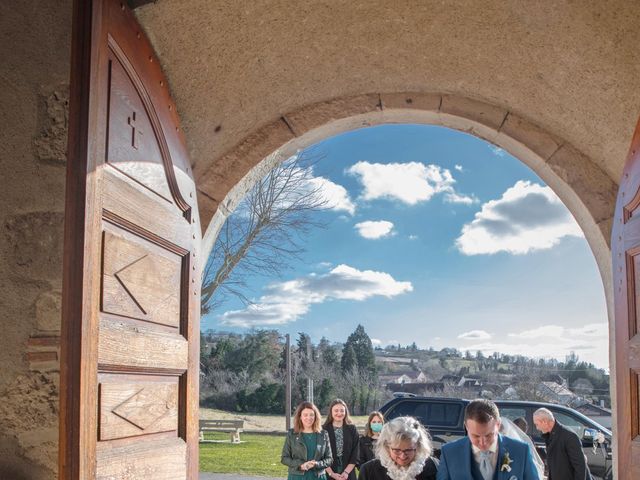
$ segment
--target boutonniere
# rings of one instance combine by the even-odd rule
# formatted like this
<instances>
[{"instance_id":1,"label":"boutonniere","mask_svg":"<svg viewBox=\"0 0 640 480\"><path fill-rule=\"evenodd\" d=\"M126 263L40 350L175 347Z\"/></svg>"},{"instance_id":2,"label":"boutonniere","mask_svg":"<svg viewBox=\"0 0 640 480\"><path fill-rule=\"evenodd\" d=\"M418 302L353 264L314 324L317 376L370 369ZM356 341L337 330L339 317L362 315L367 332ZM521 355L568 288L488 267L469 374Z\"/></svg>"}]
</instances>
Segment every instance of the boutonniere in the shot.
<instances>
[{"instance_id":1,"label":"boutonniere","mask_svg":"<svg viewBox=\"0 0 640 480\"><path fill-rule=\"evenodd\" d=\"M507 472L511 472L511 468L510 464L514 462L513 461L509 456L509 452L505 452L504 457L503 455L502 463L500 469L501 472L505 471Z\"/></svg>"}]
</instances>

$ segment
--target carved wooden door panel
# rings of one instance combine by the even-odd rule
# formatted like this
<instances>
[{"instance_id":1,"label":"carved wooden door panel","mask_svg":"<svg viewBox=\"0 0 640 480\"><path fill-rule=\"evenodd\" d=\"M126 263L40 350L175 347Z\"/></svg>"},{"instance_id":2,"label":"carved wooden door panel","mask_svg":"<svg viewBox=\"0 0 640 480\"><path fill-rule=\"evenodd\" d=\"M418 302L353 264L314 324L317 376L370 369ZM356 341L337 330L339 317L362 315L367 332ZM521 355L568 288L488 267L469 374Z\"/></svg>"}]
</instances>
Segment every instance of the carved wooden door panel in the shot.
<instances>
[{"instance_id":1,"label":"carved wooden door panel","mask_svg":"<svg viewBox=\"0 0 640 480\"><path fill-rule=\"evenodd\" d=\"M632 480L640 478L640 207L640 121L635 132L618 194L612 239L612 245L614 276L615 310L617 428L614 432L618 442L618 479L623 480Z\"/></svg>"},{"instance_id":2,"label":"carved wooden door panel","mask_svg":"<svg viewBox=\"0 0 640 480\"><path fill-rule=\"evenodd\" d=\"M132 479L174 480L198 477L197 421L199 346L199 257L200 233L194 184L177 114L157 59L149 43L125 2L110 0L76 1L74 7L74 37L65 241L60 458L60 478L77 480L100 479Z\"/></svg>"}]
</instances>

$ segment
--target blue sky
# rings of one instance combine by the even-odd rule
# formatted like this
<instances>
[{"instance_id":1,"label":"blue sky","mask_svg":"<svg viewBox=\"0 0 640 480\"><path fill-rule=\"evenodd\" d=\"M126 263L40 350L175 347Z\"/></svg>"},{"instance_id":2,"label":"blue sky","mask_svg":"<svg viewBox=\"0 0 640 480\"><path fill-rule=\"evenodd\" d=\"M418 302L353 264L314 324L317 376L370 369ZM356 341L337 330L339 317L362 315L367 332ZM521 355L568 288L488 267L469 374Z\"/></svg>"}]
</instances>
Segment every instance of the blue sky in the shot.
<instances>
[{"instance_id":1,"label":"blue sky","mask_svg":"<svg viewBox=\"0 0 640 480\"><path fill-rule=\"evenodd\" d=\"M319 214L328 226L311 232L306 243L306 254L279 278L253 278L250 283L253 305L248 308L232 300L202 319L202 327L242 332L252 328L276 328L283 333L307 332L317 342L322 336L342 342L361 322L376 344L416 344L439 349L444 347L561 358L573 350L581 358L608 369L607 317L603 289L596 263L580 229L559 199L529 168L508 153L473 136L441 127L418 125L387 125L357 130L333 137L313 146L313 156L322 157L314 166L314 185L321 188L332 208Z\"/></svg>"}]
</instances>

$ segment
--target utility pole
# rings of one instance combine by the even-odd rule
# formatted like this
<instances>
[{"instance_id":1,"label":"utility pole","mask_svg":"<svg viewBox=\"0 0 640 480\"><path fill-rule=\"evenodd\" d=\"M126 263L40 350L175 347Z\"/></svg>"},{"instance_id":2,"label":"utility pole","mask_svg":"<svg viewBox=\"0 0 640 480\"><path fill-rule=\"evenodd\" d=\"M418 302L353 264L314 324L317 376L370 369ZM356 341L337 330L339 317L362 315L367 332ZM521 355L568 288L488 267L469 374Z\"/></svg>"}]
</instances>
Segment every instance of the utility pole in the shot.
<instances>
[{"instance_id":1,"label":"utility pole","mask_svg":"<svg viewBox=\"0 0 640 480\"><path fill-rule=\"evenodd\" d=\"M307 379L307 401L314 403L314 390L313 379L309 376ZM307 350L306 352L307 364L307 372L309 369L309 367L313 360L312 357L312 351L311 338L307 335L307 342L306 346Z\"/></svg>"},{"instance_id":2,"label":"utility pole","mask_svg":"<svg viewBox=\"0 0 640 480\"><path fill-rule=\"evenodd\" d=\"M313 403L314 403L314 383L312 378L308 377L307 380L307 401Z\"/></svg>"},{"instance_id":3,"label":"utility pole","mask_svg":"<svg viewBox=\"0 0 640 480\"><path fill-rule=\"evenodd\" d=\"M286 430L289 431L291 427L291 365L290 342L290 334L285 335L286 340L285 351L286 374L285 383L285 408Z\"/></svg>"}]
</instances>

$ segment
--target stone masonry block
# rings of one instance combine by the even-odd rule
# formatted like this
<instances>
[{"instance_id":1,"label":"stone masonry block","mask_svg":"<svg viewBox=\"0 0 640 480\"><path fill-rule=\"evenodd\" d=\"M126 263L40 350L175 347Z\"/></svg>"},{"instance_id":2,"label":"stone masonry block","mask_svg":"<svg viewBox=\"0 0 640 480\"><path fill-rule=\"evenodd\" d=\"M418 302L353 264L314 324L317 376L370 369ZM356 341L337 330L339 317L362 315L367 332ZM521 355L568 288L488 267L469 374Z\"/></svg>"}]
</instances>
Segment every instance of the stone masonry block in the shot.
<instances>
[{"instance_id":1,"label":"stone masonry block","mask_svg":"<svg viewBox=\"0 0 640 480\"><path fill-rule=\"evenodd\" d=\"M59 333L61 326L61 292L45 292L38 297L36 301L35 307L37 328L40 333Z\"/></svg>"},{"instance_id":2,"label":"stone masonry block","mask_svg":"<svg viewBox=\"0 0 640 480\"><path fill-rule=\"evenodd\" d=\"M383 109L412 109L438 112L442 100L442 96L438 94L415 92L405 92L403 93L386 93L380 95Z\"/></svg>"},{"instance_id":3,"label":"stone masonry block","mask_svg":"<svg viewBox=\"0 0 640 480\"><path fill-rule=\"evenodd\" d=\"M551 157L558 149L562 142L557 138L549 134L537 126L532 124L520 117L510 113L507 117L502 126L499 137L505 139L499 143L509 149L508 144L514 140L522 144L545 160Z\"/></svg>"},{"instance_id":4,"label":"stone masonry block","mask_svg":"<svg viewBox=\"0 0 640 480\"><path fill-rule=\"evenodd\" d=\"M298 137L309 131L334 121L379 110L380 104L380 98L378 94L367 94L351 97L334 99L324 102L313 104L290 113L286 114L286 120Z\"/></svg>"},{"instance_id":5,"label":"stone masonry block","mask_svg":"<svg viewBox=\"0 0 640 480\"><path fill-rule=\"evenodd\" d=\"M583 154L570 145L565 144L547 161L549 167L565 182L572 188L588 209L597 224L610 218L614 215L617 190L617 185L605 172Z\"/></svg>"},{"instance_id":6,"label":"stone masonry block","mask_svg":"<svg viewBox=\"0 0 640 480\"><path fill-rule=\"evenodd\" d=\"M63 248L63 230L64 214L60 212L30 212L9 217L4 226L4 232L12 260L15 264L17 272L34 279L58 280L61 275Z\"/></svg>"},{"instance_id":7,"label":"stone masonry block","mask_svg":"<svg viewBox=\"0 0 640 480\"><path fill-rule=\"evenodd\" d=\"M34 145L36 157L43 162L64 165L66 164L66 156L68 125L69 105L69 86L65 84L54 86L41 95L39 100L40 110L38 115L39 129L40 133L34 140Z\"/></svg>"},{"instance_id":8,"label":"stone masonry block","mask_svg":"<svg viewBox=\"0 0 640 480\"><path fill-rule=\"evenodd\" d=\"M198 190L197 194L198 208L201 221L202 235L204 235L208 227L212 217L214 216L219 206L220 202L212 199L206 194Z\"/></svg>"},{"instance_id":9,"label":"stone masonry block","mask_svg":"<svg viewBox=\"0 0 640 480\"><path fill-rule=\"evenodd\" d=\"M497 131L504 121L507 111L499 107L469 98L453 95L443 95L442 100L442 104L440 109L441 113L449 114L455 116L464 118L473 121Z\"/></svg>"},{"instance_id":10,"label":"stone masonry block","mask_svg":"<svg viewBox=\"0 0 640 480\"><path fill-rule=\"evenodd\" d=\"M215 161L206 172L196 172L198 189L216 201L224 199L229 190L260 161L294 137L293 133L282 119L278 120L256 131L220 159ZM207 225L210 219L201 214L201 225Z\"/></svg>"},{"instance_id":11,"label":"stone masonry block","mask_svg":"<svg viewBox=\"0 0 640 480\"><path fill-rule=\"evenodd\" d=\"M601 221L597 224L606 242L608 247L611 248L611 237L613 225L613 217L606 219Z\"/></svg>"}]
</instances>

